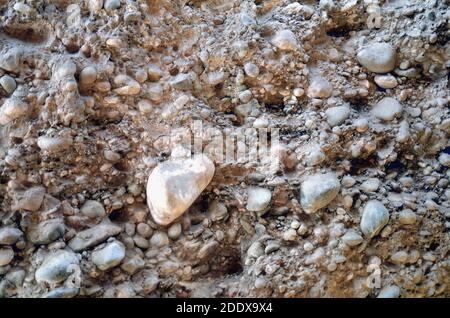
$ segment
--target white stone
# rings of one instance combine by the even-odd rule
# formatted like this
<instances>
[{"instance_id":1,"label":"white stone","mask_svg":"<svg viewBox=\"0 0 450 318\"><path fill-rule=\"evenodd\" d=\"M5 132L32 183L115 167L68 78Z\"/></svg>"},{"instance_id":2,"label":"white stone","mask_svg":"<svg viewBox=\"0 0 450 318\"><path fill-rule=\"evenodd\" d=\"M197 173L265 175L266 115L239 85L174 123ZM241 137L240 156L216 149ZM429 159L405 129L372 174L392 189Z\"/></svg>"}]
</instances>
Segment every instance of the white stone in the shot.
<instances>
[{"instance_id":1,"label":"white stone","mask_svg":"<svg viewBox=\"0 0 450 318\"><path fill-rule=\"evenodd\" d=\"M366 237L370 239L377 235L381 230L389 221L389 212L380 201L376 200L372 200L367 202L363 210L363 213L360 224L361 230Z\"/></svg>"},{"instance_id":2,"label":"white stone","mask_svg":"<svg viewBox=\"0 0 450 318\"><path fill-rule=\"evenodd\" d=\"M124 259L125 255L125 246L121 242L115 241L110 243L109 243L101 249L93 251L92 254L92 261L99 269L103 270L107 270L120 264L123 259Z\"/></svg>"},{"instance_id":3,"label":"white stone","mask_svg":"<svg viewBox=\"0 0 450 318\"><path fill-rule=\"evenodd\" d=\"M372 114L377 118L384 121L392 121L395 117L399 117L401 115L403 108L401 104L394 98L388 97L384 97L386 98L381 99L374 107L372 110Z\"/></svg>"},{"instance_id":4,"label":"white stone","mask_svg":"<svg viewBox=\"0 0 450 318\"><path fill-rule=\"evenodd\" d=\"M450 155L446 153L442 153L439 155L439 159L438 159L440 164L447 167L450 167Z\"/></svg>"},{"instance_id":5,"label":"white stone","mask_svg":"<svg viewBox=\"0 0 450 318\"><path fill-rule=\"evenodd\" d=\"M171 225L168 230L168 234L169 238L173 239L174 240L179 238L182 232L182 227L180 223L176 223L172 225Z\"/></svg>"},{"instance_id":6,"label":"white stone","mask_svg":"<svg viewBox=\"0 0 450 318\"><path fill-rule=\"evenodd\" d=\"M376 75L374 78L375 83L382 88L389 89L395 88L398 84L398 83L395 77L389 74L387 75Z\"/></svg>"},{"instance_id":7,"label":"white stone","mask_svg":"<svg viewBox=\"0 0 450 318\"><path fill-rule=\"evenodd\" d=\"M90 218L100 218L106 215L106 212L102 204L97 201L93 200L87 200L83 205L80 210L82 214Z\"/></svg>"},{"instance_id":8,"label":"white stone","mask_svg":"<svg viewBox=\"0 0 450 318\"><path fill-rule=\"evenodd\" d=\"M37 270L35 274L36 281L39 283L45 282L50 284L55 283L61 282L65 280L75 271L75 267L79 265L79 260L75 253L63 250L59 250L48 256L42 264Z\"/></svg>"},{"instance_id":9,"label":"white stone","mask_svg":"<svg viewBox=\"0 0 450 318\"><path fill-rule=\"evenodd\" d=\"M324 99L330 97L332 93L333 89L333 88L330 82L326 79L322 77L318 76L313 78L308 88L307 95L311 98L315 98Z\"/></svg>"},{"instance_id":10,"label":"white stone","mask_svg":"<svg viewBox=\"0 0 450 318\"><path fill-rule=\"evenodd\" d=\"M286 51L295 50L297 47L297 41L295 36L293 32L289 30L281 30L276 33L271 42L274 46L282 50L288 50Z\"/></svg>"},{"instance_id":11,"label":"white stone","mask_svg":"<svg viewBox=\"0 0 450 318\"><path fill-rule=\"evenodd\" d=\"M122 75L117 75L114 79L114 84L119 87L114 91L118 94L121 95L136 95L140 93L141 87L139 83L128 75L120 74Z\"/></svg>"},{"instance_id":12,"label":"white stone","mask_svg":"<svg viewBox=\"0 0 450 318\"><path fill-rule=\"evenodd\" d=\"M364 192L375 192L379 187L381 183L379 179L377 178L369 178L369 179L363 182L360 187Z\"/></svg>"},{"instance_id":13,"label":"white stone","mask_svg":"<svg viewBox=\"0 0 450 318\"><path fill-rule=\"evenodd\" d=\"M191 205L212 180L215 169L213 162L205 155L201 154L188 159L174 159L161 163L153 170L148 179L147 186L147 202L154 220L159 224L163 225L167 225L182 215Z\"/></svg>"},{"instance_id":14,"label":"white stone","mask_svg":"<svg viewBox=\"0 0 450 318\"><path fill-rule=\"evenodd\" d=\"M338 106L327 109L325 112L328 124L332 127L340 125L350 116L350 110L348 106Z\"/></svg>"},{"instance_id":15,"label":"white stone","mask_svg":"<svg viewBox=\"0 0 450 318\"><path fill-rule=\"evenodd\" d=\"M246 206L247 210L252 211L258 212L265 211L267 208L271 200L272 195L270 190L264 188L258 187L252 187L247 189L248 197L247 204Z\"/></svg>"},{"instance_id":16,"label":"white stone","mask_svg":"<svg viewBox=\"0 0 450 318\"><path fill-rule=\"evenodd\" d=\"M328 205L336 196L339 192L340 188L340 183L338 179L334 173L327 173L325 174L321 174L308 177L301 185L300 194L300 201L304 211L307 213L313 213L322 208Z\"/></svg>"},{"instance_id":17,"label":"white stone","mask_svg":"<svg viewBox=\"0 0 450 318\"><path fill-rule=\"evenodd\" d=\"M353 230L348 230L342 238L343 242L347 245L352 247L360 244L364 241L363 240L362 236L355 231Z\"/></svg>"},{"instance_id":18,"label":"white stone","mask_svg":"<svg viewBox=\"0 0 450 318\"><path fill-rule=\"evenodd\" d=\"M244 64L244 70L246 75L250 77L257 77L259 74L259 67L253 63L252 62L248 62Z\"/></svg>"},{"instance_id":19,"label":"white stone","mask_svg":"<svg viewBox=\"0 0 450 318\"><path fill-rule=\"evenodd\" d=\"M28 104L19 99L15 97L7 98L0 109L0 124L5 125L14 120L23 117L27 113L29 108Z\"/></svg>"},{"instance_id":20,"label":"white stone","mask_svg":"<svg viewBox=\"0 0 450 318\"><path fill-rule=\"evenodd\" d=\"M73 138L70 136L44 136L46 135L38 137L37 144L40 149L47 152L51 153L55 153L66 150L67 149L72 146L73 142Z\"/></svg>"},{"instance_id":21,"label":"white stone","mask_svg":"<svg viewBox=\"0 0 450 318\"><path fill-rule=\"evenodd\" d=\"M385 287L379 292L377 298L398 298L400 295L400 288L394 285L390 285Z\"/></svg>"},{"instance_id":22,"label":"white stone","mask_svg":"<svg viewBox=\"0 0 450 318\"><path fill-rule=\"evenodd\" d=\"M156 247L161 247L165 246L169 244L169 240L168 235L164 232L160 231L156 231L158 232L155 232L150 240L150 244Z\"/></svg>"},{"instance_id":23,"label":"white stone","mask_svg":"<svg viewBox=\"0 0 450 318\"><path fill-rule=\"evenodd\" d=\"M387 43L373 43L360 50L357 55L358 62L372 72L379 73L386 73L391 71L395 68L396 56L396 52L395 48L391 45Z\"/></svg>"},{"instance_id":24,"label":"white stone","mask_svg":"<svg viewBox=\"0 0 450 318\"><path fill-rule=\"evenodd\" d=\"M264 254L264 249L261 243L257 241L258 242L254 242L248 249L247 252L247 256L254 258L258 258L260 256Z\"/></svg>"}]
</instances>

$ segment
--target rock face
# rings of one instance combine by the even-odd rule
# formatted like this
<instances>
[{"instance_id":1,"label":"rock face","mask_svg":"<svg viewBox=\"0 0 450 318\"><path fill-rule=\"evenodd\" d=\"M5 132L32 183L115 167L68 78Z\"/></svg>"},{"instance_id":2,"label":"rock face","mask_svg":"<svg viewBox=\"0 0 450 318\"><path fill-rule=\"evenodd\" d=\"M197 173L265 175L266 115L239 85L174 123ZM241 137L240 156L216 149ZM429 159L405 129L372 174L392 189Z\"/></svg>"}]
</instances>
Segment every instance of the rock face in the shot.
<instances>
[{"instance_id":1,"label":"rock face","mask_svg":"<svg viewBox=\"0 0 450 318\"><path fill-rule=\"evenodd\" d=\"M107 270L120 264L123 259L124 259L125 255L125 247L122 243L115 241L116 242L109 243L105 246L99 250L95 250L92 254L92 261L99 269L103 270Z\"/></svg>"},{"instance_id":2,"label":"rock face","mask_svg":"<svg viewBox=\"0 0 450 318\"><path fill-rule=\"evenodd\" d=\"M77 234L73 239L69 241L69 247L73 250L77 252L82 251L98 244L104 241L109 237L114 236L118 234L122 231L121 227L114 224L109 221L105 221L100 224L86 230L77 233Z\"/></svg>"},{"instance_id":3,"label":"rock face","mask_svg":"<svg viewBox=\"0 0 450 318\"><path fill-rule=\"evenodd\" d=\"M300 192L300 202L303 208L306 213L313 213L322 208L328 205L336 196L339 192L340 188L340 183L336 176L332 173L309 176L301 185Z\"/></svg>"},{"instance_id":4,"label":"rock face","mask_svg":"<svg viewBox=\"0 0 450 318\"><path fill-rule=\"evenodd\" d=\"M373 43L362 49L358 52L357 57L358 62L365 67L370 71L376 73L386 73L391 71L395 68L396 58L396 52L395 48L391 45L387 43Z\"/></svg>"},{"instance_id":5,"label":"rock face","mask_svg":"<svg viewBox=\"0 0 450 318\"><path fill-rule=\"evenodd\" d=\"M44 282L49 284L61 282L65 280L75 271L75 267L79 265L79 259L74 253L63 250L60 250L47 257L40 267L36 270L35 277L37 282L40 283Z\"/></svg>"},{"instance_id":6,"label":"rock face","mask_svg":"<svg viewBox=\"0 0 450 318\"><path fill-rule=\"evenodd\" d=\"M214 164L206 155L196 155L192 158L188 159L180 159L170 160L160 164L154 169L148 179L147 186L147 202L154 220L161 225L167 225L183 214L213 179L215 169Z\"/></svg>"},{"instance_id":7,"label":"rock face","mask_svg":"<svg viewBox=\"0 0 450 318\"><path fill-rule=\"evenodd\" d=\"M364 207L360 225L361 230L366 237L370 239L377 235L381 230L389 221L389 212L380 201L374 200L370 200Z\"/></svg>"}]
</instances>

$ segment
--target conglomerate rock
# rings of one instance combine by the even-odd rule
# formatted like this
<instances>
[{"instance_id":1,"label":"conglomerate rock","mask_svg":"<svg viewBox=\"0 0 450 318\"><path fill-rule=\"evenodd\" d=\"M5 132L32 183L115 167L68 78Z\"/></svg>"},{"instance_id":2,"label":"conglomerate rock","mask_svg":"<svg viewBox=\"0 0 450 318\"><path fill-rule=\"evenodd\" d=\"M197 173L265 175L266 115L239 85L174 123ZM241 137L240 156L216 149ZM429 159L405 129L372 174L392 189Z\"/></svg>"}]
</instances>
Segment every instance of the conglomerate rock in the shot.
<instances>
[{"instance_id":1,"label":"conglomerate rock","mask_svg":"<svg viewBox=\"0 0 450 318\"><path fill-rule=\"evenodd\" d=\"M449 24L449 1L319 0L304 1L284 0L59 0L0 0L0 297L446 297L450 297L449 255L450 197Z\"/></svg>"}]
</instances>

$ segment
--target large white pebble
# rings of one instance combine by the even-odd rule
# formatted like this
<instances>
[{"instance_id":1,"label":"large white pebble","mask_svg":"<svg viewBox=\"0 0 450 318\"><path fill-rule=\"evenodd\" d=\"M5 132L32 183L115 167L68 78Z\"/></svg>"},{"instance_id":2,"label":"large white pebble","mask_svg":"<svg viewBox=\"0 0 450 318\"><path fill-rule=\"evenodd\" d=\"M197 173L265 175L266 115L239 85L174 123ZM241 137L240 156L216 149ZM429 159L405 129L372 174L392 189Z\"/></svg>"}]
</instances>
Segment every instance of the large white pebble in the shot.
<instances>
[{"instance_id":1,"label":"large white pebble","mask_svg":"<svg viewBox=\"0 0 450 318\"><path fill-rule=\"evenodd\" d=\"M335 198L338 193L340 189L340 183L338 179L335 174L331 173L326 173L312 176L308 178L301 184L300 195L300 201L303 208L306 213L313 213L322 208L326 206Z\"/></svg>"},{"instance_id":2,"label":"large white pebble","mask_svg":"<svg viewBox=\"0 0 450 318\"><path fill-rule=\"evenodd\" d=\"M153 170L148 179L147 186L147 203L154 219L158 224L165 225L169 224L183 214L191 205L212 180L215 169L214 164L207 156L200 154L188 159L174 159L161 163Z\"/></svg>"},{"instance_id":3,"label":"large white pebble","mask_svg":"<svg viewBox=\"0 0 450 318\"><path fill-rule=\"evenodd\" d=\"M403 107L402 106L395 98L389 97L385 97L378 102L372 110L372 114L377 118L383 121L392 121L395 117L399 117L401 115Z\"/></svg>"},{"instance_id":4,"label":"large white pebble","mask_svg":"<svg viewBox=\"0 0 450 318\"><path fill-rule=\"evenodd\" d=\"M373 43L360 50L357 55L358 62L372 72L379 73L386 73L393 70L395 66L396 56L396 52L395 48L391 45L387 43Z\"/></svg>"}]
</instances>

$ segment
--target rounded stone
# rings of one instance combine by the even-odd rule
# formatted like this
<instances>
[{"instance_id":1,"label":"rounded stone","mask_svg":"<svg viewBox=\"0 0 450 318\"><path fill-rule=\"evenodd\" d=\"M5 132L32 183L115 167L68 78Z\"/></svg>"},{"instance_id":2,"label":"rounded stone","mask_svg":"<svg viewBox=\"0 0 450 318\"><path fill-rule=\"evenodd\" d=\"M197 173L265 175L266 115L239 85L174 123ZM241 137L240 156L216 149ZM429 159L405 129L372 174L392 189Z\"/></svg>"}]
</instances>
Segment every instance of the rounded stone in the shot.
<instances>
[{"instance_id":1,"label":"rounded stone","mask_svg":"<svg viewBox=\"0 0 450 318\"><path fill-rule=\"evenodd\" d=\"M49 284L62 282L66 279L73 273L75 269L74 267L79 265L79 260L77 255L71 252L63 250L58 250L60 251L55 252L46 258L42 265L38 268L35 274L36 281L39 283L45 282Z\"/></svg>"},{"instance_id":2,"label":"rounded stone","mask_svg":"<svg viewBox=\"0 0 450 318\"><path fill-rule=\"evenodd\" d=\"M12 94L15 90L17 86L16 82L13 77L12 77L8 75L5 75L0 78L0 84L5 91L9 94Z\"/></svg>"},{"instance_id":3,"label":"rounded stone","mask_svg":"<svg viewBox=\"0 0 450 318\"><path fill-rule=\"evenodd\" d=\"M106 212L102 204L97 201L93 200L87 200L83 205L80 210L82 214L90 218L100 218L106 215Z\"/></svg>"},{"instance_id":4,"label":"rounded stone","mask_svg":"<svg viewBox=\"0 0 450 318\"><path fill-rule=\"evenodd\" d=\"M395 77L389 74L390 75L376 75L374 78L375 83L380 87L382 88L389 89L395 88L398 84L398 83Z\"/></svg>"},{"instance_id":5,"label":"rounded stone","mask_svg":"<svg viewBox=\"0 0 450 318\"><path fill-rule=\"evenodd\" d=\"M325 112L328 124L332 127L334 127L340 125L345 122L345 121L350 115L350 110L348 106L337 106L327 109Z\"/></svg>"},{"instance_id":6,"label":"rounded stone","mask_svg":"<svg viewBox=\"0 0 450 318\"><path fill-rule=\"evenodd\" d=\"M149 177L147 184L147 202L153 218L158 224L167 225L182 215L191 205L212 180L215 169L213 162L205 155L201 154L188 159L173 159L160 164L153 170Z\"/></svg>"},{"instance_id":7,"label":"rounded stone","mask_svg":"<svg viewBox=\"0 0 450 318\"><path fill-rule=\"evenodd\" d=\"M93 251L92 254L92 261L99 269L103 270L107 270L116 266L119 265L125 256L125 246L121 243L117 241L109 243L101 249Z\"/></svg>"},{"instance_id":8,"label":"rounded stone","mask_svg":"<svg viewBox=\"0 0 450 318\"><path fill-rule=\"evenodd\" d=\"M378 234L384 226L388 223L389 219L389 212L380 201L376 200L372 200L367 202L363 210L363 214L361 219L360 226L362 232L368 239L372 238Z\"/></svg>"},{"instance_id":9,"label":"rounded stone","mask_svg":"<svg viewBox=\"0 0 450 318\"><path fill-rule=\"evenodd\" d=\"M338 179L334 173L327 173L325 174L321 174L308 177L301 185L300 192L300 202L303 208L306 213L313 213L322 208L328 205L336 196L339 192L340 188L340 183Z\"/></svg>"},{"instance_id":10,"label":"rounded stone","mask_svg":"<svg viewBox=\"0 0 450 318\"><path fill-rule=\"evenodd\" d=\"M394 285L390 285L385 287L379 292L377 298L398 298L400 295L400 288Z\"/></svg>"},{"instance_id":11,"label":"rounded stone","mask_svg":"<svg viewBox=\"0 0 450 318\"><path fill-rule=\"evenodd\" d=\"M288 30L279 30L274 36L271 42L274 46L281 50L292 51L290 50L295 50L297 47L297 41L295 35L292 31Z\"/></svg>"},{"instance_id":12,"label":"rounded stone","mask_svg":"<svg viewBox=\"0 0 450 318\"><path fill-rule=\"evenodd\" d=\"M150 244L153 246L157 247L161 247L165 246L169 244L169 240L168 236L165 232L159 231L158 231L154 233L150 240Z\"/></svg>"},{"instance_id":13,"label":"rounded stone","mask_svg":"<svg viewBox=\"0 0 450 318\"><path fill-rule=\"evenodd\" d=\"M11 248L5 247L7 248L0 248L0 267L8 265L14 258L14 252Z\"/></svg>"},{"instance_id":14,"label":"rounded stone","mask_svg":"<svg viewBox=\"0 0 450 318\"><path fill-rule=\"evenodd\" d=\"M402 105L394 98L390 97L386 97L382 99L374 106L372 110L372 114L377 118L383 121L391 121L396 117L400 117L401 114L403 109Z\"/></svg>"},{"instance_id":15,"label":"rounded stone","mask_svg":"<svg viewBox=\"0 0 450 318\"><path fill-rule=\"evenodd\" d=\"M386 73L391 71L395 68L396 56L396 52L395 48L391 45L387 43L373 43L360 50L357 54L357 59L359 63L365 67L370 71L376 73Z\"/></svg>"},{"instance_id":16,"label":"rounded stone","mask_svg":"<svg viewBox=\"0 0 450 318\"><path fill-rule=\"evenodd\" d=\"M322 77L316 77L314 78L313 78L308 88L307 95L311 98L315 98L324 99L330 97L333 91L333 88L330 82L326 79Z\"/></svg>"},{"instance_id":17,"label":"rounded stone","mask_svg":"<svg viewBox=\"0 0 450 318\"><path fill-rule=\"evenodd\" d=\"M248 194L248 198L247 202L246 209L250 211L260 212L266 210L271 200L272 194L270 190L264 188L258 187L250 187L252 188L248 188L247 192Z\"/></svg>"},{"instance_id":18,"label":"rounded stone","mask_svg":"<svg viewBox=\"0 0 450 318\"><path fill-rule=\"evenodd\" d=\"M172 240L178 239L182 232L182 228L181 223L176 223L172 225L171 225L168 230L168 234L169 238L174 239Z\"/></svg>"}]
</instances>

